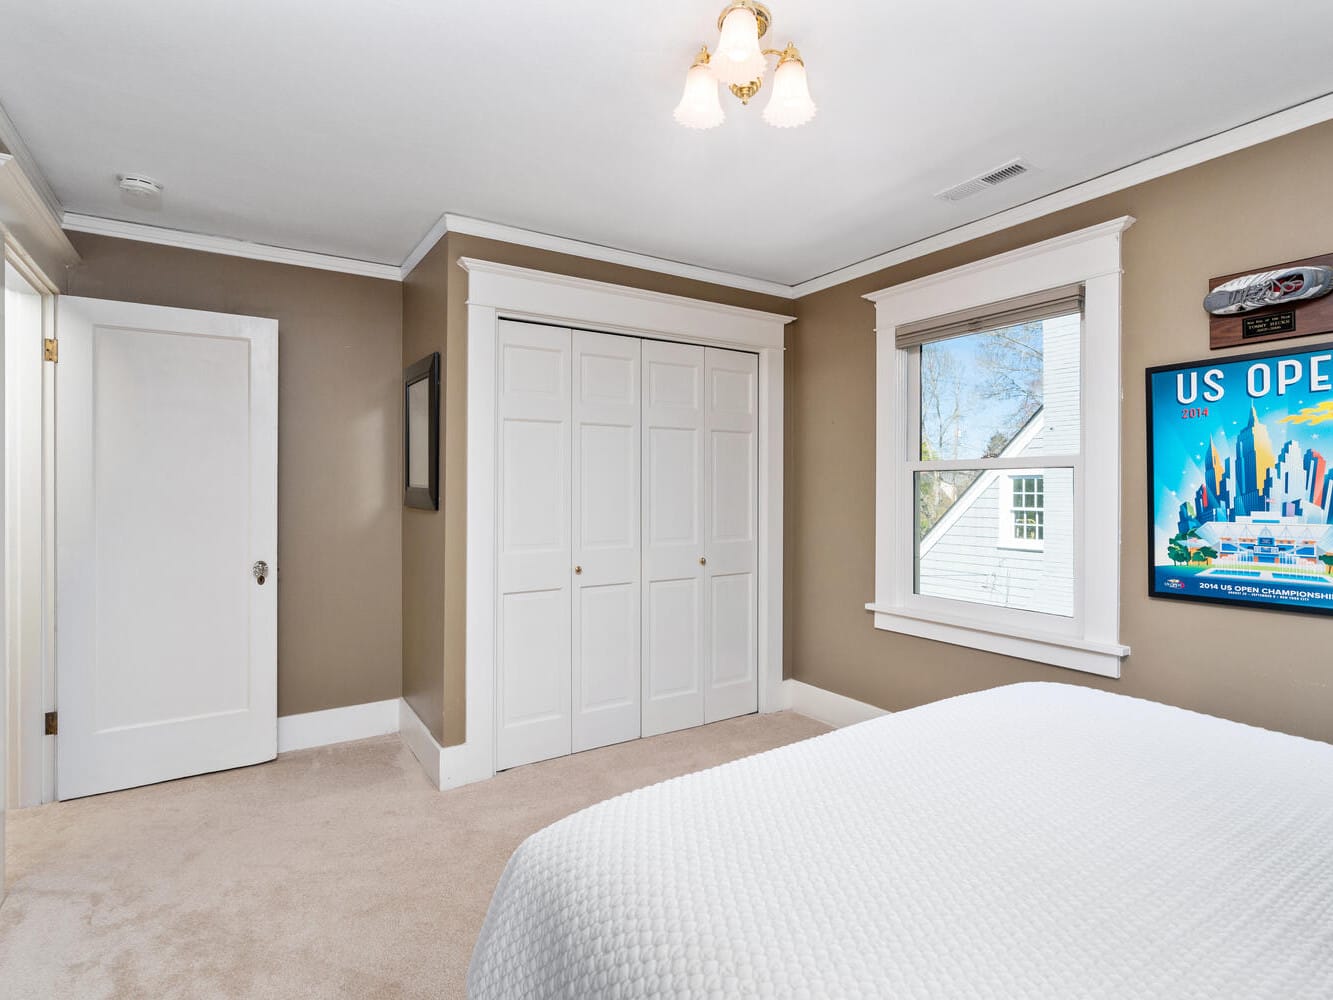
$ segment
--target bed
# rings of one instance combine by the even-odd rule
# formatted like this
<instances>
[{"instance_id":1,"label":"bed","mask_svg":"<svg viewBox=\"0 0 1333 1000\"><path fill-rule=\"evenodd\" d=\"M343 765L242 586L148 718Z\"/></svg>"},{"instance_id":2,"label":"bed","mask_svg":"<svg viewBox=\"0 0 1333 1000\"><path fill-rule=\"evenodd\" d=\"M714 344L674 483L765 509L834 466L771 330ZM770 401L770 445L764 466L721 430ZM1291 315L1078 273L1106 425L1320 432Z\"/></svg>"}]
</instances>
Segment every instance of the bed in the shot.
<instances>
[{"instance_id":1,"label":"bed","mask_svg":"<svg viewBox=\"0 0 1333 1000\"><path fill-rule=\"evenodd\" d=\"M584 810L533 835L513 854L495 893L468 970L471 1000L523 998L1018 998L1333 998L1333 747L1136 699L1059 684L1014 685L919 707L627 794Z\"/></svg>"}]
</instances>

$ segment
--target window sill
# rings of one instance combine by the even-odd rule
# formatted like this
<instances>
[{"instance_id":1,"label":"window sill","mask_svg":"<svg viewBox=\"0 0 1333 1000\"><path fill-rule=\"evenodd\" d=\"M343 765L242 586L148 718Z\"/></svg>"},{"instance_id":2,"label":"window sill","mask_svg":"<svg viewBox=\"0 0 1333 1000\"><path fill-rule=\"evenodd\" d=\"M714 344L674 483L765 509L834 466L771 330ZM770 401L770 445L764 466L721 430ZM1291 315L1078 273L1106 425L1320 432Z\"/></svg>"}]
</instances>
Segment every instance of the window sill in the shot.
<instances>
[{"instance_id":1,"label":"window sill","mask_svg":"<svg viewBox=\"0 0 1333 1000\"><path fill-rule=\"evenodd\" d=\"M1044 551L1044 543L1025 544L1020 542L1006 540L997 543L996 548L1001 550L1010 551L1036 553L1040 553Z\"/></svg>"},{"instance_id":2,"label":"window sill","mask_svg":"<svg viewBox=\"0 0 1333 1000\"><path fill-rule=\"evenodd\" d=\"M875 628L1081 671L1115 679L1120 677L1122 659L1130 654L1130 647L1115 643L1098 642L1075 637L1033 632L1022 634L1001 630L989 625L964 620L922 615L903 608L869 603L865 608L873 613Z\"/></svg>"}]
</instances>

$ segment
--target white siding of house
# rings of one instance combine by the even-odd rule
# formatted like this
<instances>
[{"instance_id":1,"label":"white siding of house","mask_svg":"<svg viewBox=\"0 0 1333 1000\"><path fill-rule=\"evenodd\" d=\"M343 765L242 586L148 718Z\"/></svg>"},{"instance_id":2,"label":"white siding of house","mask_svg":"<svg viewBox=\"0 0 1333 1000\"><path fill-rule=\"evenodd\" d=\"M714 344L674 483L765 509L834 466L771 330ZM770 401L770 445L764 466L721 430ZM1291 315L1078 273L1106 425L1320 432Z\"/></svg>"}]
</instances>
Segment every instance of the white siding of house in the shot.
<instances>
[{"instance_id":1,"label":"white siding of house","mask_svg":"<svg viewBox=\"0 0 1333 1000\"><path fill-rule=\"evenodd\" d=\"M922 542L918 576L919 594L1067 616L1073 614L1073 503L1072 472L1067 469L1043 469L1038 461L1032 471L1044 475L1045 541L1040 551L1001 545L1001 517L1007 534L1010 526L1009 499L1012 487L1009 471L983 474ZM1079 408L1079 350L1081 319L1076 316L1044 322L1043 406L1038 430L1024 446L1008 451L1005 455L1035 456L1078 453L1080 445Z\"/></svg>"}]
</instances>

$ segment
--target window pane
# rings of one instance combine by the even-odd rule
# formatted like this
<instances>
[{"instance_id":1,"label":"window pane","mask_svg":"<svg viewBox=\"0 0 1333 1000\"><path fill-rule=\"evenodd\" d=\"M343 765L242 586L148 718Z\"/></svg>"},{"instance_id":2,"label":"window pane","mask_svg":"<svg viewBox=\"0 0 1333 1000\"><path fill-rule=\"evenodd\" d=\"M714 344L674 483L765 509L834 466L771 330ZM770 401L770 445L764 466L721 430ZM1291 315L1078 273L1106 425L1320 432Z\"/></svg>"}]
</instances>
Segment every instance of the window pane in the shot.
<instances>
[{"instance_id":1,"label":"window pane","mask_svg":"<svg viewBox=\"0 0 1333 1000\"><path fill-rule=\"evenodd\" d=\"M922 461L988 458L999 456L1077 454L1080 443L1079 406L1081 314L1075 313L1043 321L926 343L920 347L920 374L921 438L918 452Z\"/></svg>"},{"instance_id":2,"label":"window pane","mask_svg":"<svg viewBox=\"0 0 1333 1000\"><path fill-rule=\"evenodd\" d=\"M964 494L981 473L977 470L917 473L915 494L918 531L918 538L924 537L954 505L957 500Z\"/></svg>"},{"instance_id":3,"label":"window pane","mask_svg":"<svg viewBox=\"0 0 1333 1000\"><path fill-rule=\"evenodd\" d=\"M921 595L1065 616L1073 615L1073 474L1070 468L1036 470L969 470L961 472L919 472L914 474L916 510L916 593Z\"/></svg>"}]
</instances>

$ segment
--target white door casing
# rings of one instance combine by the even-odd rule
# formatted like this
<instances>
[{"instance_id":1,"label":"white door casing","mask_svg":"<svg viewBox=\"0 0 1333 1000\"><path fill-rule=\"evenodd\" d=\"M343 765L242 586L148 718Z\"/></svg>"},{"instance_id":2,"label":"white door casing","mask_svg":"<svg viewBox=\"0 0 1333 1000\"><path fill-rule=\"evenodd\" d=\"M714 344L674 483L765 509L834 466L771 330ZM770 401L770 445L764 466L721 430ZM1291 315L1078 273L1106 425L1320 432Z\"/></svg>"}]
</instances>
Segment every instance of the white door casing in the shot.
<instances>
[{"instance_id":1,"label":"white door casing","mask_svg":"<svg viewBox=\"0 0 1333 1000\"><path fill-rule=\"evenodd\" d=\"M59 361L56 374L56 642L58 734L57 796L64 799L270 760L276 755L277 497L278 328L275 320L80 298L62 297L58 303ZM251 572L258 560L269 566L262 586Z\"/></svg>"},{"instance_id":2,"label":"white door casing","mask_svg":"<svg viewBox=\"0 0 1333 1000\"><path fill-rule=\"evenodd\" d=\"M704 400L706 435L705 483L707 492L704 507L707 567L705 575L707 648L705 654L704 721L709 723L757 711L758 513L758 358L756 354L709 348L705 350Z\"/></svg>"},{"instance_id":3,"label":"white door casing","mask_svg":"<svg viewBox=\"0 0 1333 1000\"><path fill-rule=\"evenodd\" d=\"M6 817L8 757L8 706L8 677L0 676L4 683L0 685L0 905L6 894ZM0 293L0 483L6 479L10 459L7 443L6 401L7 341L5 329L5 296ZM0 650L7 649L9 640L7 617L8 594L6 583L7 573L0 573ZM7 512L5 490L0 489L0 525L6 524Z\"/></svg>"},{"instance_id":4,"label":"white door casing","mask_svg":"<svg viewBox=\"0 0 1333 1000\"><path fill-rule=\"evenodd\" d=\"M499 666L496 693L496 769L500 769L571 753L571 614L572 610L571 467L572 338L569 330L505 321L498 332L498 435L496 460L499 479L497 643Z\"/></svg>"},{"instance_id":5,"label":"white door casing","mask_svg":"<svg viewBox=\"0 0 1333 1000\"><path fill-rule=\"evenodd\" d=\"M43 347L45 300L42 289L11 261L5 259L3 324L5 339L5 474L4 563L8 638L4 648L8 670L8 735L7 802L16 807L38 805L43 799L44 749L41 725L44 711L43 643Z\"/></svg>"},{"instance_id":6,"label":"white door casing","mask_svg":"<svg viewBox=\"0 0 1333 1000\"><path fill-rule=\"evenodd\" d=\"M636 738L640 736L640 343L639 339L574 330L573 335L573 556L572 749L576 752Z\"/></svg>"},{"instance_id":7,"label":"white door casing","mask_svg":"<svg viewBox=\"0 0 1333 1000\"><path fill-rule=\"evenodd\" d=\"M707 491L705 449L705 348L650 340L643 344L644 420L643 441L643 736L655 735L704 723L704 675L708 628L705 584L706 556L704 505Z\"/></svg>"}]
</instances>

